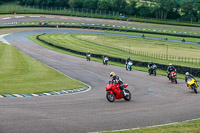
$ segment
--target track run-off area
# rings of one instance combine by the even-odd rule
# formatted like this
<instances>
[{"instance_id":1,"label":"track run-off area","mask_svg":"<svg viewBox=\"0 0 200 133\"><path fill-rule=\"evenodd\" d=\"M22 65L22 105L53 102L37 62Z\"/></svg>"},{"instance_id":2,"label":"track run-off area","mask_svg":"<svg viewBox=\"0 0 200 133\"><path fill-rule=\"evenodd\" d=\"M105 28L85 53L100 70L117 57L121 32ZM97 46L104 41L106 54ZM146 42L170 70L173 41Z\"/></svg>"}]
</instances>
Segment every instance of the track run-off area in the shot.
<instances>
[{"instance_id":1,"label":"track run-off area","mask_svg":"<svg viewBox=\"0 0 200 133\"><path fill-rule=\"evenodd\" d=\"M166 76L149 76L147 72L142 72L134 70L130 72L125 70L125 68L118 67L109 65L105 66L97 62L88 62L84 59L64 54L44 48L28 39L28 36L36 34L47 33L64 33L71 32L92 33L92 31L83 30L61 29L42 29L31 28L27 29L6 29L4 33L8 32L13 33L4 37L5 40L24 53L53 68L64 74L88 84L93 88L89 91L84 93L69 95L61 95L37 97L25 98L0 98L0 105L1 118L0 127L0 133L14 133L18 132L22 133L33 132L51 133L60 132L95 132L109 130L116 130L134 128L178 122L199 118L200 114L200 109L199 94L189 91L184 82L184 80L178 80L178 84L173 84L169 82ZM113 103L107 102L105 87L110 79L109 78L109 72L114 71L124 82L129 84L128 88L132 94L132 99L129 103L123 100L117 100Z\"/></svg>"}]
</instances>

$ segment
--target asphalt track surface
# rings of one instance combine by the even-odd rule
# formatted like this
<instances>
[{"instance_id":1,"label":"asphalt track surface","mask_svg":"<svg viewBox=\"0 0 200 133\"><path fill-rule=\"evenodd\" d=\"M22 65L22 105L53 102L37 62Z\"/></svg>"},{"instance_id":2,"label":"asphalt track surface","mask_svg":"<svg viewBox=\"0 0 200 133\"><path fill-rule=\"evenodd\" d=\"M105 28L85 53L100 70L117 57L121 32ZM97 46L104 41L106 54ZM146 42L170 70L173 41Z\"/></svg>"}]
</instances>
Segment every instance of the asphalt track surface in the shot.
<instances>
[{"instance_id":1,"label":"asphalt track surface","mask_svg":"<svg viewBox=\"0 0 200 133\"><path fill-rule=\"evenodd\" d=\"M49 15L34 15L36 14L32 15L22 14L19 14L15 15L1 15L0 18L0 24L6 23L17 22L34 21L44 21L42 20L49 21L62 21L73 22L90 23L108 24L113 24L117 25L130 26L140 27L147 28L160 28L176 30L183 30L196 31L200 31L200 28L196 27L177 26L167 25L163 25L144 23L137 22L121 21L117 20L99 19L92 18L74 17L67 16Z\"/></svg>"},{"instance_id":2,"label":"asphalt track surface","mask_svg":"<svg viewBox=\"0 0 200 133\"><path fill-rule=\"evenodd\" d=\"M171 84L165 76L149 76L146 72L142 72L134 70L130 72L125 70L125 68L118 67L109 65L105 66L97 62L88 62L84 59L56 52L40 46L29 40L27 36L38 33L58 32L58 30L36 30L34 31L30 31L14 33L5 37L6 40L21 51L51 67L71 77L91 85L92 90L88 92L79 94L50 96L26 98L2 98L0 104L0 133L25 133L29 132L56 133L70 132L74 133L81 132L92 132L99 131L123 129L164 124L199 118L200 114L200 109L199 94L196 94L187 88L183 80L178 80L178 84ZM106 94L105 87L109 79L109 73L112 71L116 72L124 82L129 84L128 88L132 94L132 99L129 103L123 100L118 100L113 103L108 102L105 96ZM68 30L60 30L60 32L67 32Z\"/></svg>"}]
</instances>

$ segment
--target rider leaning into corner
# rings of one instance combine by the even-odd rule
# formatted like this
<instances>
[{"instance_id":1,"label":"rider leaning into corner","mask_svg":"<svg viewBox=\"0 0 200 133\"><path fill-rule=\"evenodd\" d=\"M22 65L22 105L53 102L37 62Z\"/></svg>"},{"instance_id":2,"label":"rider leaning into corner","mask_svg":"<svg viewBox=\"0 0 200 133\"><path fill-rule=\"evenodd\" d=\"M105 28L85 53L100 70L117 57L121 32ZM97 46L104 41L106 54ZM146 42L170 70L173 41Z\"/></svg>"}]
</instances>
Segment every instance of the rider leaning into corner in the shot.
<instances>
[{"instance_id":1,"label":"rider leaning into corner","mask_svg":"<svg viewBox=\"0 0 200 133\"><path fill-rule=\"evenodd\" d=\"M187 82L188 78L192 78L196 81L198 88L199 86L197 82L197 81L193 75L188 72L186 72L185 75L185 82L187 85L188 86Z\"/></svg>"},{"instance_id":2,"label":"rider leaning into corner","mask_svg":"<svg viewBox=\"0 0 200 133\"><path fill-rule=\"evenodd\" d=\"M173 67L172 63L170 63L167 69L167 73L168 73L167 77L169 78L170 73L174 71L175 73L176 71L176 70L174 66Z\"/></svg>"},{"instance_id":3,"label":"rider leaning into corner","mask_svg":"<svg viewBox=\"0 0 200 133\"><path fill-rule=\"evenodd\" d=\"M126 68L128 71L127 66L129 61L131 61L130 57L128 57L125 63L126 67Z\"/></svg>"},{"instance_id":4,"label":"rider leaning into corner","mask_svg":"<svg viewBox=\"0 0 200 133\"><path fill-rule=\"evenodd\" d=\"M126 93L124 89L123 82L120 78L119 76L118 76L113 72L110 73L110 77L112 80L113 84L119 84L119 88L123 91L124 96L126 96Z\"/></svg>"},{"instance_id":5,"label":"rider leaning into corner","mask_svg":"<svg viewBox=\"0 0 200 133\"><path fill-rule=\"evenodd\" d=\"M150 69L154 64L151 60L148 64L148 68Z\"/></svg>"}]
</instances>

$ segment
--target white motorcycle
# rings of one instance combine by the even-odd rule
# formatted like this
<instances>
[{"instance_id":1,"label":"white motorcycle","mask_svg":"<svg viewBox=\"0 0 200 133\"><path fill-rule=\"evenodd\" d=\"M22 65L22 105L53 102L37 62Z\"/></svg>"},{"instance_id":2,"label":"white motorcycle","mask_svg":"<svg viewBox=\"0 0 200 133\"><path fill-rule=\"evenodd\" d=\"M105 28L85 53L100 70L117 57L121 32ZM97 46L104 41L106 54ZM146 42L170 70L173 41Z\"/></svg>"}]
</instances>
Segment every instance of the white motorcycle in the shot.
<instances>
[{"instance_id":1,"label":"white motorcycle","mask_svg":"<svg viewBox=\"0 0 200 133\"><path fill-rule=\"evenodd\" d=\"M103 65L107 65L108 59L108 57L105 57L103 60Z\"/></svg>"},{"instance_id":2,"label":"white motorcycle","mask_svg":"<svg viewBox=\"0 0 200 133\"><path fill-rule=\"evenodd\" d=\"M131 71L132 69L133 62L131 61L130 61L127 63L126 70Z\"/></svg>"},{"instance_id":3,"label":"white motorcycle","mask_svg":"<svg viewBox=\"0 0 200 133\"><path fill-rule=\"evenodd\" d=\"M87 61L90 61L91 55L92 54L87 54L86 57Z\"/></svg>"}]
</instances>

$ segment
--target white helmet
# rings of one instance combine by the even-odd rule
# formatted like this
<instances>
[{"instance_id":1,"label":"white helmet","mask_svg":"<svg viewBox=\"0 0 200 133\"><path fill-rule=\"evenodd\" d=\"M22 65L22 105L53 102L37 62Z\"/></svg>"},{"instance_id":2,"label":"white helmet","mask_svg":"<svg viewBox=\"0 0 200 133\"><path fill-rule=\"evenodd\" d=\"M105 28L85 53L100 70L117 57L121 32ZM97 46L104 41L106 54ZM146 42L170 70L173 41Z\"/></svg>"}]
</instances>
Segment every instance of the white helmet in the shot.
<instances>
[{"instance_id":1,"label":"white helmet","mask_svg":"<svg viewBox=\"0 0 200 133\"><path fill-rule=\"evenodd\" d=\"M190 75L189 72L186 72L185 75L188 76Z\"/></svg>"},{"instance_id":2,"label":"white helmet","mask_svg":"<svg viewBox=\"0 0 200 133\"><path fill-rule=\"evenodd\" d=\"M169 63L169 66L172 66L172 63Z\"/></svg>"}]
</instances>

